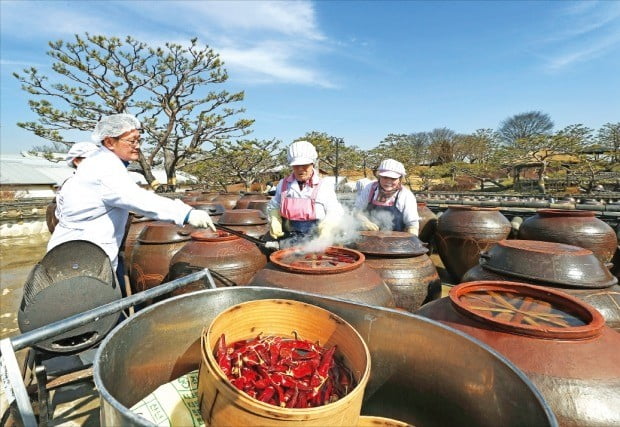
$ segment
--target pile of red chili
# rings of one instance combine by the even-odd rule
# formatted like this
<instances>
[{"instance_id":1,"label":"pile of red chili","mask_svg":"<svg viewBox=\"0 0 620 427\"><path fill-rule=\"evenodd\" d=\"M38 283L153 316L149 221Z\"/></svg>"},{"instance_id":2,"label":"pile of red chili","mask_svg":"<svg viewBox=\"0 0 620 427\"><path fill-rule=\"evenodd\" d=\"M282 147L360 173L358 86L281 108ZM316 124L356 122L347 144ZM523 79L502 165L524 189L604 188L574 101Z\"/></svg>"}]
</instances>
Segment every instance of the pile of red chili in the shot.
<instances>
[{"instance_id":1,"label":"pile of red chili","mask_svg":"<svg viewBox=\"0 0 620 427\"><path fill-rule=\"evenodd\" d=\"M326 349L316 343L301 339L289 339L273 336L259 336L253 339L239 341L227 346L224 333L217 342L214 354L219 366L233 385L255 399L272 405L289 408L305 408L321 406L338 400L346 395L356 384L352 373L335 354L336 346Z\"/></svg>"}]
</instances>

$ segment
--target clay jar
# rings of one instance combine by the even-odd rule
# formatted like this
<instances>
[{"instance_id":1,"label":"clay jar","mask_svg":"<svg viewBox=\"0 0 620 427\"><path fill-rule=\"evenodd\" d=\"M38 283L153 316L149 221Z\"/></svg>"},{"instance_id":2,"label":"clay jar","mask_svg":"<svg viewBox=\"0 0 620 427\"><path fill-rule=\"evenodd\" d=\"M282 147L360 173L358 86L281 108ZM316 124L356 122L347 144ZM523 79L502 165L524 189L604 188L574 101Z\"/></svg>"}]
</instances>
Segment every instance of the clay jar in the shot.
<instances>
[{"instance_id":1,"label":"clay jar","mask_svg":"<svg viewBox=\"0 0 620 427\"><path fill-rule=\"evenodd\" d=\"M262 193L245 193L244 195L240 197L236 204L235 209L247 209L250 207L248 206L250 201L255 200L265 199L266 195Z\"/></svg>"},{"instance_id":2,"label":"clay jar","mask_svg":"<svg viewBox=\"0 0 620 427\"><path fill-rule=\"evenodd\" d=\"M394 298L396 307L412 312L416 311L422 304L441 297L441 281L435 266L427 254L428 250L418 238L410 233L389 231L365 231L360 233L360 237L355 243L355 248L364 254L366 258L365 264L374 269L381 277L390 289Z\"/></svg>"},{"instance_id":3,"label":"clay jar","mask_svg":"<svg viewBox=\"0 0 620 427\"><path fill-rule=\"evenodd\" d=\"M221 216L225 210L224 206L218 203L212 202L200 201L195 202L189 202L188 204L194 208L194 209L206 211L209 215L214 223L218 223Z\"/></svg>"},{"instance_id":4,"label":"clay jar","mask_svg":"<svg viewBox=\"0 0 620 427\"><path fill-rule=\"evenodd\" d=\"M354 301L377 306L394 307L394 299L388 287L383 281L378 273L364 263L365 257L362 253L352 249L333 247L328 247L325 251L318 254L301 252L300 248L295 247L273 252L270 256L270 262L253 277L249 285L282 288L342 298ZM312 262L303 259L314 256L318 257L324 255L331 257L345 256L354 262L344 263L335 262L336 266L329 264L325 267L313 267ZM290 262L286 259L298 254L307 267L299 267L296 262Z\"/></svg>"},{"instance_id":5,"label":"clay jar","mask_svg":"<svg viewBox=\"0 0 620 427\"><path fill-rule=\"evenodd\" d=\"M190 192L182 198L182 201L189 204L193 202L210 202L216 197L220 195L220 193L212 192Z\"/></svg>"},{"instance_id":6,"label":"clay jar","mask_svg":"<svg viewBox=\"0 0 620 427\"><path fill-rule=\"evenodd\" d=\"M437 217L427 206L426 202L417 202L417 208L418 214L420 218L419 225L419 239L424 242L429 243L435 233L437 225Z\"/></svg>"},{"instance_id":7,"label":"clay jar","mask_svg":"<svg viewBox=\"0 0 620 427\"><path fill-rule=\"evenodd\" d=\"M591 250L602 262L609 262L612 258L618 244L616 234L611 226L596 217L593 211L550 209L539 209L535 215L526 219L520 226L519 235L520 239L534 240L564 243L581 247Z\"/></svg>"},{"instance_id":8,"label":"clay jar","mask_svg":"<svg viewBox=\"0 0 620 427\"><path fill-rule=\"evenodd\" d=\"M178 250L190 240L190 233L195 230L190 227L181 227L165 222L153 222L147 224L141 232L136 241L131 257L132 261L130 273L131 289L135 293L160 285L168 275L169 263Z\"/></svg>"},{"instance_id":9,"label":"clay jar","mask_svg":"<svg viewBox=\"0 0 620 427\"><path fill-rule=\"evenodd\" d=\"M125 237L123 249L124 253L124 260L125 268L129 273L131 269L132 255L133 250L137 238L146 225L156 222L153 219L141 216L137 216L132 213L127 221L130 221L130 225Z\"/></svg>"},{"instance_id":10,"label":"clay jar","mask_svg":"<svg viewBox=\"0 0 620 427\"><path fill-rule=\"evenodd\" d=\"M557 289L567 293L591 305L601 313L608 326L620 331L620 287L617 280L600 260L590 250L560 243L525 240L505 240L498 243L481 256L479 265L472 268L463 276L463 282L487 280L518 281Z\"/></svg>"},{"instance_id":11,"label":"clay jar","mask_svg":"<svg viewBox=\"0 0 620 427\"><path fill-rule=\"evenodd\" d=\"M499 212L498 208L485 208L469 206L450 206L441 216L438 221L436 235L437 248L441 259L448 272L456 279L460 281L465 272L478 263L480 253L499 241L507 238L511 230L510 221Z\"/></svg>"},{"instance_id":12,"label":"clay jar","mask_svg":"<svg viewBox=\"0 0 620 427\"><path fill-rule=\"evenodd\" d=\"M238 201L241 197L241 195L236 193L221 193L211 200L212 201L221 204L227 209L234 209Z\"/></svg>"},{"instance_id":13,"label":"clay jar","mask_svg":"<svg viewBox=\"0 0 620 427\"><path fill-rule=\"evenodd\" d=\"M620 424L620 365L618 361L618 350L620 346L620 334L606 326L601 315L590 306L562 292L541 287L512 282L479 281L462 284L452 288L448 297L424 305L416 313L462 331L487 344L505 356L525 373L537 387L555 414L560 426L607 426Z\"/></svg>"},{"instance_id":14,"label":"clay jar","mask_svg":"<svg viewBox=\"0 0 620 427\"><path fill-rule=\"evenodd\" d=\"M208 267L215 282L218 287L247 285L256 272L266 266L267 260L256 245L246 240L220 230L216 232L200 230L192 233L190 241L181 248L172 258L170 262L170 280L182 277ZM183 287L176 291L172 295L182 294L207 288L203 281L197 281Z\"/></svg>"},{"instance_id":15,"label":"clay jar","mask_svg":"<svg viewBox=\"0 0 620 427\"><path fill-rule=\"evenodd\" d=\"M217 223L231 229L243 232L252 237L259 238L266 234L269 230L269 225L267 219L266 214L258 210L250 209L235 209L231 210L226 210Z\"/></svg>"},{"instance_id":16,"label":"clay jar","mask_svg":"<svg viewBox=\"0 0 620 427\"><path fill-rule=\"evenodd\" d=\"M270 200L268 199L256 199L254 200L250 200L248 204L247 208L250 209L258 210L266 214L267 212L267 207Z\"/></svg>"},{"instance_id":17,"label":"clay jar","mask_svg":"<svg viewBox=\"0 0 620 427\"><path fill-rule=\"evenodd\" d=\"M611 271L617 279L618 278L620 277L620 247L619 245L612 259L612 264Z\"/></svg>"}]
</instances>

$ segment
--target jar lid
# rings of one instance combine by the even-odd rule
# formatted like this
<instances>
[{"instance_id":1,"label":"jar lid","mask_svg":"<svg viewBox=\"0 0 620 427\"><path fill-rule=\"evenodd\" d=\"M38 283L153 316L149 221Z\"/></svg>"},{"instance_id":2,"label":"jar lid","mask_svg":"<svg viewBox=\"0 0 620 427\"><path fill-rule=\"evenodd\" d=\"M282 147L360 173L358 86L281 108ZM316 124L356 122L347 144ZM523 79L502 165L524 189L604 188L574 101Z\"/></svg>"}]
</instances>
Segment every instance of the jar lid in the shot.
<instances>
[{"instance_id":1,"label":"jar lid","mask_svg":"<svg viewBox=\"0 0 620 427\"><path fill-rule=\"evenodd\" d=\"M262 225L267 224L267 218L264 212L254 209L234 209L232 210L225 210L218 223L222 225Z\"/></svg>"},{"instance_id":2,"label":"jar lid","mask_svg":"<svg viewBox=\"0 0 620 427\"><path fill-rule=\"evenodd\" d=\"M609 271L603 263L588 249L560 243L530 240L503 240L494 245L486 252L480 253L480 265L485 269L512 277L559 285L574 288L606 288L614 285L619 281Z\"/></svg>"},{"instance_id":3,"label":"jar lid","mask_svg":"<svg viewBox=\"0 0 620 427\"><path fill-rule=\"evenodd\" d=\"M591 217L597 214L593 211L582 210L560 209L539 209L536 211L539 216L552 217Z\"/></svg>"},{"instance_id":4,"label":"jar lid","mask_svg":"<svg viewBox=\"0 0 620 427\"><path fill-rule=\"evenodd\" d=\"M590 338L601 334L605 325L605 320L599 312L589 305L565 293L544 287L514 282L492 281L474 281L455 286L449 291L449 298L454 308L465 316L506 332L549 339L581 339Z\"/></svg>"},{"instance_id":5,"label":"jar lid","mask_svg":"<svg viewBox=\"0 0 620 427\"><path fill-rule=\"evenodd\" d=\"M194 208L194 209L206 211L210 216L217 216L222 215L225 211L225 207L221 204L213 202L204 201L198 201L194 202L186 203Z\"/></svg>"},{"instance_id":6,"label":"jar lid","mask_svg":"<svg viewBox=\"0 0 620 427\"><path fill-rule=\"evenodd\" d=\"M151 244L176 243L176 242L189 241L191 232L195 230L193 227L189 226L180 227L172 223L155 221L155 222L147 224L143 230L140 233L137 239L140 243Z\"/></svg>"},{"instance_id":7,"label":"jar lid","mask_svg":"<svg viewBox=\"0 0 620 427\"><path fill-rule=\"evenodd\" d=\"M360 237L352 246L361 252L367 255L392 256L399 256L403 257L410 256L417 256L425 254L429 251L424 243L417 237L410 233L393 231L364 231L359 233Z\"/></svg>"},{"instance_id":8,"label":"jar lid","mask_svg":"<svg viewBox=\"0 0 620 427\"><path fill-rule=\"evenodd\" d=\"M308 274L331 274L340 273L353 270L361 266L365 259L365 255L360 252L352 249L336 247L329 247L320 252L310 252L305 250L301 247L293 247L273 252L270 256L270 261L275 265L287 271Z\"/></svg>"},{"instance_id":9,"label":"jar lid","mask_svg":"<svg viewBox=\"0 0 620 427\"><path fill-rule=\"evenodd\" d=\"M450 205L449 204L448 209L457 210L479 211L498 211L501 209L498 207L482 207L478 206L460 205Z\"/></svg>"},{"instance_id":10,"label":"jar lid","mask_svg":"<svg viewBox=\"0 0 620 427\"><path fill-rule=\"evenodd\" d=\"M215 232L211 230L202 230L193 232L190 236L192 240L207 242L219 242L240 239L240 237L224 231L220 230L216 230Z\"/></svg>"}]
</instances>

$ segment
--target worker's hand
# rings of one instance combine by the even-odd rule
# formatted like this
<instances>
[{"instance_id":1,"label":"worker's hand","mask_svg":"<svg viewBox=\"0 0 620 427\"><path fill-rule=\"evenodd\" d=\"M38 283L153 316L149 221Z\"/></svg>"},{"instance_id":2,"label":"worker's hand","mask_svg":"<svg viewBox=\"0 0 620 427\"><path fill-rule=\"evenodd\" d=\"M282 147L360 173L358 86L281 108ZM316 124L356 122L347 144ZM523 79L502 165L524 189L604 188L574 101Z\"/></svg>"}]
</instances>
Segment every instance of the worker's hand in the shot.
<instances>
[{"instance_id":1,"label":"worker's hand","mask_svg":"<svg viewBox=\"0 0 620 427\"><path fill-rule=\"evenodd\" d=\"M379 226L368 219L365 215L361 213L357 213L357 217L360 221L360 225L361 225L363 229L370 231L377 231L379 230Z\"/></svg>"},{"instance_id":2,"label":"worker's hand","mask_svg":"<svg viewBox=\"0 0 620 427\"><path fill-rule=\"evenodd\" d=\"M406 229L407 232L416 236L418 236L419 232L419 223L415 223L415 224L408 227Z\"/></svg>"},{"instance_id":3,"label":"worker's hand","mask_svg":"<svg viewBox=\"0 0 620 427\"><path fill-rule=\"evenodd\" d=\"M204 211L195 209L189 212L188 223L193 226L199 228L209 228L216 232L216 229L208 213Z\"/></svg>"},{"instance_id":4,"label":"worker's hand","mask_svg":"<svg viewBox=\"0 0 620 427\"><path fill-rule=\"evenodd\" d=\"M333 238L334 233L338 225L339 224L332 219L326 218L319 222L317 226L319 234L320 239L329 239Z\"/></svg>"},{"instance_id":5,"label":"worker's hand","mask_svg":"<svg viewBox=\"0 0 620 427\"><path fill-rule=\"evenodd\" d=\"M269 213L270 232L270 236L275 239L278 239L284 236L283 228L282 223L282 218L280 213L278 209L272 209Z\"/></svg>"}]
</instances>

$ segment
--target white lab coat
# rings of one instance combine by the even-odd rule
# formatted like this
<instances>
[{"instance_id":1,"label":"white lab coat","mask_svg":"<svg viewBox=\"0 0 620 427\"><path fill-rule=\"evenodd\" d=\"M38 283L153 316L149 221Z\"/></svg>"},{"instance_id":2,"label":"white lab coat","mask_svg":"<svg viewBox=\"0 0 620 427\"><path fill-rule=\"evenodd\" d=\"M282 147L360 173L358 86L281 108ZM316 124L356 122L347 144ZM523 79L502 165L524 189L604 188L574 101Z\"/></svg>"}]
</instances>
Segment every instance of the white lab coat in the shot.
<instances>
[{"instance_id":1,"label":"white lab coat","mask_svg":"<svg viewBox=\"0 0 620 427\"><path fill-rule=\"evenodd\" d=\"M98 151L81 162L74 176L65 183L57 196L57 207L56 212L59 222L48 244L48 251L62 243L72 240L86 240L96 244L104 250L110 259L115 270L118 263L118 253L124 234L126 224L130 211L159 220L173 221L178 225L183 225L185 218L192 208L178 200L167 199L139 187L131 178L122 160L107 148L103 147Z\"/></svg>"}]
</instances>

